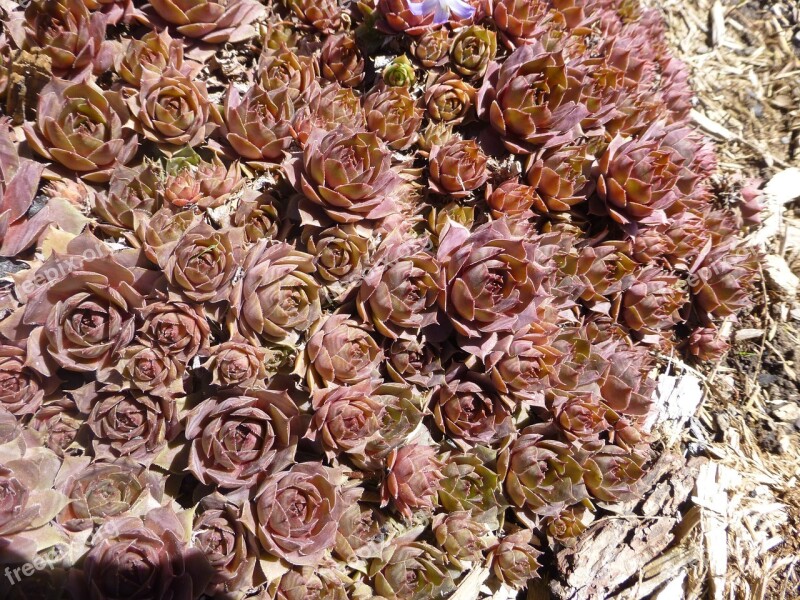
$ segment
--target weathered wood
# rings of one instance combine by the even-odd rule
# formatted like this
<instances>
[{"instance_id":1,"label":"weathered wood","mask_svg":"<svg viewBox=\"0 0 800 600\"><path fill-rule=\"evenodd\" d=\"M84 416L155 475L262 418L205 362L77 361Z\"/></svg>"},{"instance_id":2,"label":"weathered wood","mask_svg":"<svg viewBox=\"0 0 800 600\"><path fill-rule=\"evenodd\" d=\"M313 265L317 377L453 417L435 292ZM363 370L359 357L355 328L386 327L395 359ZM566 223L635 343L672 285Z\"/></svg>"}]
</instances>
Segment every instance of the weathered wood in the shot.
<instances>
[{"instance_id":1,"label":"weathered wood","mask_svg":"<svg viewBox=\"0 0 800 600\"><path fill-rule=\"evenodd\" d=\"M680 455L665 452L653 466L643 482L643 489L649 490L641 500L627 503L615 508L616 515L601 518L584 533L574 547L559 549L556 554L557 571L562 575L550 582L550 591L557 600L600 600L616 596L621 599L637 597L625 591L644 585L649 580L658 579L655 585L645 586L652 591L666 581L660 573L647 571L645 566L665 551L676 538L675 528L681 519L679 508L690 495L703 459L693 459L688 462ZM680 574L680 567L694 559L674 553L675 575Z\"/></svg>"}]
</instances>

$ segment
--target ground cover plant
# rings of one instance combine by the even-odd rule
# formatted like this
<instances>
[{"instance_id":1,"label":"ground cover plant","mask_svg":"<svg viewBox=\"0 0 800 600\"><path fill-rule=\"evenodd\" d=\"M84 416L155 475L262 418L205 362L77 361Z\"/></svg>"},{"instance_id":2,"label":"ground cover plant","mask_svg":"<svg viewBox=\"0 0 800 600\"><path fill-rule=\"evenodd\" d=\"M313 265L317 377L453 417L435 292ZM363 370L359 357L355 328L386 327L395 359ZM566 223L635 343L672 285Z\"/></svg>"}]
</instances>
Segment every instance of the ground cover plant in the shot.
<instances>
[{"instance_id":1,"label":"ground cover plant","mask_svg":"<svg viewBox=\"0 0 800 600\"><path fill-rule=\"evenodd\" d=\"M689 124L692 95L686 70L668 51L659 14L628 0L423 0L255 2L35 0L23 7L3 4L0 77L4 116L0 124L0 251L7 274L0 290L0 554L7 566L0 588L10 598L447 598L473 568L487 567L486 590L522 590L548 561L548 549L571 542L609 505L633 496L654 454L653 395L659 356L675 353L695 361L714 361L728 348L718 324L747 309L759 264L739 233L759 218L759 193L746 187L740 206L725 205L713 194L714 150Z\"/></svg>"}]
</instances>

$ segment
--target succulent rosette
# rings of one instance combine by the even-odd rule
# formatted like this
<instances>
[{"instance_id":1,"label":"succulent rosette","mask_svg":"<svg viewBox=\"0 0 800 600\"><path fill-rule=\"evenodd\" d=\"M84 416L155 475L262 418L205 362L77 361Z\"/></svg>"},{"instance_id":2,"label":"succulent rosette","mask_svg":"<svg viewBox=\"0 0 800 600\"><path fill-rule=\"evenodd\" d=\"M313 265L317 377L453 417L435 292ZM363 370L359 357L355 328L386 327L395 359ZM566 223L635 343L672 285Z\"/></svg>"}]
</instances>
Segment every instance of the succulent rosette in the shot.
<instances>
[{"instance_id":1,"label":"succulent rosette","mask_svg":"<svg viewBox=\"0 0 800 600\"><path fill-rule=\"evenodd\" d=\"M369 239L355 226L348 224L340 224L309 236L306 246L316 267L316 273L325 283L330 284L336 282L344 283L353 280L360 276L368 256Z\"/></svg>"},{"instance_id":2,"label":"succulent rosette","mask_svg":"<svg viewBox=\"0 0 800 600\"><path fill-rule=\"evenodd\" d=\"M336 0L283 0L284 3L297 18L309 25L319 32L325 34L331 34L340 28L342 21L342 11Z\"/></svg>"},{"instance_id":3,"label":"succulent rosette","mask_svg":"<svg viewBox=\"0 0 800 600\"><path fill-rule=\"evenodd\" d=\"M348 581L341 571L335 568L315 567L306 566L293 568L271 583L266 590L266 598L277 600L297 600L305 598L319 598L325 600L347 600L348 596L346 588Z\"/></svg>"},{"instance_id":4,"label":"succulent rosette","mask_svg":"<svg viewBox=\"0 0 800 600\"><path fill-rule=\"evenodd\" d=\"M197 146L206 139L216 125L211 119L212 108L204 83L191 78L172 65L161 71L144 70L138 93L131 95L128 100L130 111L142 134L146 139L161 145L168 151L175 146Z\"/></svg>"},{"instance_id":5,"label":"succulent rosette","mask_svg":"<svg viewBox=\"0 0 800 600\"><path fill-rule=\"evenodd\" d=\"M257 553L257 542L255 536L255 522L248 503L236 503L219 494L214 494L201 499L192 527L193 546L204 553L213 570L213 574L206 593L210 595L224 597L252 586Z\"/></svg>"},{"instance_id":6,"label":"succulent rosette","mask_svg":"<svg viewBox=\"0 0 800 600\"><path fill-rule=\"evenodd\" d=\"M140 312L143 323L140 329L140 335L165 354L174 358L184 364L188 363L199 353L207 348L210 328L202 309L198 306L182 302L166 302L160 301L147 304Z\"/></svg>"},{"instance_id":7,"label":"succulent rosette","mask_svg":"<svg viewBox=\"0 0 800 600\"><path fill-rule=\"evenodd\" d=\"M356 133L343 127L330 131L316 130L309 136L301 156L294 157L286 166L287 175L296 189L312 203L320 206L332 220L342 223L352 223L367 219L377 219L391 214L396 208L391 196L398 183L398 177L391 169L391 155L375 133Z\"/></svg>"},{"instance_id":8,"label":"succulent rosette","mask_svg":"<svg viewBox=\"0 0 800 600\"><path fill-rule=\"evenodd\" d=\"M286 88L288 96L293 102L315 82L318 69L318 64L314 57L298 54L282 45L279 49L274 50L266 49L259 58L257 73L261 87L265 90L271 91Z\"/></svg>"},{"instance_id":9,"label":"succulent rosette","mask_svg":"<svg viewBox=\"0 0 800 600\"><path fill-rule=\"evenodd\" d=\"M189 413L186 420L185 435L191 446L188 469L203 483L216 485L227 490L255 490L269 472L281 470L291 463L297 443L298 409L287 393L269 390L250 390L239 395L234 391L218 398L210 398L202 402Z\"/></svg>"},{"instance_id":10,"label":"succulent rosette","mask_svg":"<svg viewBox=\"0 0 800 600\"><path fill-rule=\"evenodd\" d=\"M407 384L393 383L383 383L376 388L372 396L375 401L382 405L380 427L377 435L372 437L367 444L363 456L359 454L350 454L349 458L364 470L373 471L383 468L385 459L392 449L400 447L410 439L425 415L424 409L427 397L419 394L416 389Z\"/></svg>"},{"instance_id":11,"label":"succulent rosette","mask_svg":"<svg viewBox=\"0 0 800 600\"><path fill-rule=\"evenodd\" d=\"M39 374L26 366L26 351L14 346L0 344L0 406L10 413L20 417L26 415L35 413L40 407L46 390L45 381Z\"/></svg>"},{"instance_id":12,"label":"succulent rosette","mask_svg":"<svg viewBox=\"0 0 800 600\"><path fill-rule=\"evenodd\" d=\"M547 212L547 208L534 187L523 184L513 179L509 179L490 191L487 186L487 203L491 209L493 217L500 218L504 216L513 218L518 217L533 217L532 209L542 212Z\"/></svg>"},{"instance_id":13,"label":"succulent rosette","mask_svg":"<svg viewBox=\"0 0 800 600\"><path fill-rule=\"evenodd\" d=\"M365 117L360 96L351 88L343 87L337 83L329 83L325 85L319 82L315 82L306 89L301 100L296 101L297 108L292 123L296 139L304 149L311 136L316 130L332 131L340 125L349 130L359 131L366 127ZM290 180L293 175L289 174Z\"/></svg>"},{"instance_id":14,"label":"succulent rosette","mask_svg":"<svg viewBox=\"0 0 800 600\"><path fill-rule=\"evenodd\" d=\"M66 451L73 447L78 438L80 429L83 425L84 420L73 400L67 397L44 403L37 411L30 423L30 428L40 433L45 441L45 446L62 458Z\"/></svg>"},{"instance_id":15,"label":"succulent rosette","mask_svg":"<svg viewBox=\"0 0 800 600\"><path fill-rule=\"evenodd\" d=\"M540 565L537 558L543 553L532 545L533 535L530 530L519 529L499 540L497 544L488 551L488 558L493 572L500 581L515 589L519 589L525 587L530 579L535 578Z\"/></svg>"},{"instance_id":16,"label":"succulent rosette","mask_svg":"<svg viewBox=\"0 0 800 600\"><path fill-rule=\"evenodd\" d=\"M613 220L624 226L634 223L642 223L648 225L664 223L666 212L677 200L680 193L678 185L684 159L675 150L664 146L657 140L646 135L636 140L627 140L617 136L598 161L597 194L598 201L593 204L595 212L606 211Z\"/></svg>"},{"instance_id":17,"label":"succulent rosette","mask_svg":"<svg viewBox=\"0 0 800 600\"><path fill-rule=\"evenodd\" d=\"M473 106L476 90L453 72L447 72L440 76L428 86L425 92L424 101L427 113L432 120L457 125L464 121Z\"/></svg>"},{"instance_id":18,"label":"succulent rosette","mask_svg":"<svg viewBox=\"0 0 800 600\"><path fill-rule=\"evenodd\" d=\"M300 463L285 471L272 475L266 480L256 505L258 538L266 551L294 565L316 565L325 553L335 544L338 522L345 508L340 487L342 476L337 470L316 463Z\"/></svg>"},{"instance_id":19,"label":"succulent rosette","mask_svg":"<svg viewBox=\"0 0 800 600\"><path fill-rule=\"evenodd\" d=\"M405 517L410 520L416 510L432 511L437 504L437 494L441 486L443 462L437 456L436 447L414 444L391 450L386 460L387 473L382 486L382 507L391 501L393 507Z\"/></svg>"},{"instance_id":20,"label":"succulent rosette","mask_svg":"<svg viewBox=\"0 0 800 600\"><path fill-rule=\"evenodd\" d=\"M697 327L691 333L686 343L687 348L690 355L695 357L699 360L707 360L716 361L721 359L730 348L730 344L720 333L716 327Z\"/></svg>"},{"instance_id":21,"label":"succulent rosette","mask_svg":"<svg viewBox=\"0 0 800 600\"><path fill-rule=\"evenodd\" d=\"M118 74L130 85L138 88L140 84L145 71L161 72L170 65L183 72L193 72L200 66L188 61L184 61L184 49L181 41L170 36L166 29L160 32L152 31L146 33L139 39L129 39L123 52L118 52L114 58L114 67Z\"/></svg>"},{"instance_id":22,"label":"succulent rosette","mask_svg":"<svg viewBox=\"0 0 800 600\"><path fill-rule=\"evenodd\" d=\"M450 52L450 63L456 72L466 78L471 79L481 77L485 74L490 62L494 59L497 49L496 35L494 31L477 25L473 25L457 31L451 43Z\"/></svg>"},{"instance_id":23,"label":"succulent rosette","mask_svg":"<svg viewBox=\"0 0 800 600\"><path fill-rule=\"evenodd\" d=\"M417 132L422 121L422 112L416 101L405 87L387 87L375 89L364 97L364 109L367 127L370 131L374 132L391 148L397 150L404 150L410 147L416 140Z\"/></svg>"},{"instance_id":24,"label":"succulent rosette","mask_svg":"<svg viewBox=\"0 0 800 600\"><path fill-rule=\"evenodd\" d=\"M231 219L234 226L244 228L244 236L248 242L254 243L263 238L272 238L279 239L281 217L278 213L279 203L275 197L267 193L252 197L243 197Z\"/></svg>"},{"instance_id":25,"label":"succulent rosette","mask_svg":"<svg viewBox=\"0 0 800 600\"><path fill-rule=\"evenodd\" d=\"M542 293L541 287L546 278L547 270L536 262L534 245L529 241L513 233L504 219L482 226L471 233L463 227L452 224L441 240L438 250L438 258L444 264L447 288L442 303L457 333L470 337L478 337L483 333L507 330L520 326L535 313L537 296Z\"/></svg>"},{"instance_id":26,"label":"succulent rosette","mask_svg":"<svg viewBox=\"0 0 800 600\"><path fill-rule=\"evenodd\" d=\"M487 4L495 24L508 43L513 46L526 44L542 31L542 21L546 20L548 5L537 0L489 0Z\"/></svg>"},{"instance_id":27,"label":"succulent rosette","mask_svg":"<svg viewBox=\"0 0 800 600\"><path fill-rule=\"evenodd\" d=\"M414 0L378 0L377 5L378 10L383 18L381 23L390 30L395 32L406 33L410 35L418 35L423 32L433 24L434 18L434 14L415 10L414 4Z\"/></svg>"},{"instance_id":28,"label":"succulent rosette","mask_svg":"<svg viewBox=\"0 0 800 600\"><path fill-rule=\"evenodd\" d=\"M208 359L202 366L212 373L212 384L225 388L231 388L236 387L246 389L262 386L269 373L267 365L276 362L279 355L265 348L242 341L230 340L208 349L207 354Z\"/></svg>"},{"instance_id":29,"label":"succulent rosette","mask_svg":"<svg viewBox=\"0 0 800 600\"><path fill-rule=\"evenodd\" d=\"M195 164L186 164L172 170L166 177L161 186L161 196L167 205L180 209L188 207L198 207L204 209L211 209L218 208L237 195L245 183L242 177L240 163L234 162L227 166L216 157L212 162L200 161Z\"/></svg>"},{"instance_id":30,"label":"succulent rosette","mask_svg":"<svg viewBox=\"0 0 800 600\"><path fill-rule=\"evenodd\" d=\"M435 516L432 525L433 530L438 546L444 550L455 565L462 565L461 561L480 562L483 558L482 550L488 545L488 529L486 525L478 521L468 511L457 511L447 514L439 514Z\"/></svg>"},{"instance_id":31,"label":"succulent rosette","mask_svg":"<svg viewBox=\"0 0 800 600\"><path fill-rule=\"evenodd\" d=\"M345 315L332 315L312 328L303 354L298 355L296 371L305 373L310 388L323 387L333 385L347 385L374 378L377 374L379 363L383 356L380 348L365 326L359 324Z\"/></svg>"},{"instance_id":32,"label":"succulent rosette","mask_svg":"<svg viewBox=\"0 0 800 600\"><path fill-rule=\"evenodd\" d=\"M169 396L156 396L132 389L116 391L98 391L89 386L76 401L79 409L88 416L86 422L92 434L91 446L96 458L110 460L121 458L129 458L144 465L150 465L178 432L178 418L176 400Z\"/></svg>"},{"instance_id":33,"label":"succulent rosette","mask_svg":"<svg viewBox=\"0 0 800 600\"><path fill-rule=\"evenodd\" d=\"M51 451L21 437L0 445L0 487L3 491L0 502L0 549L7 555L12 547L15 554L21 558L35 555L47 537L42 529L70 502L62 493L52 488L61 463L60 459Z\"/></svg>"},{"instance_id":34,"label":"succulent rosette","mask_svg":"<svg viewBox=\"0 0 800 600\"><path fill-rule=\"evenodd\" d=\"M138 267L128 268L111 257L102 255L105 251L94 245L96 241L89 234L73 240L69 247L74 253L53 259L43 267L41 285L37 287L26 305L20 310L22 322L16 332L23 335L32 328L28 342L28 363L42 373L51 376L59 366L67 370L86 373L105 370L111 366L116 353L130 343L135 333L135 311L144 304L143 297L136 288L146 286L151 277ZM43 279L52 273L56 275L53 280Z\"/></svg>"},{"instance_id":35,"label":"succulent rosette","mask_svg":"<svg viewBox=\"0 0 800 600\"><path fill-rule=\"evenodd\" d=\"M423 339L413 338L399 338L391 343L385 351L388 360L386 367L392 379L400 383L409 383L424 388L432 388L444 382L444 372L441 361L434 348Z\"/></svg>"},{"instance_id":36,"label":"succulent rosette","mask_svg":"<svg viewBox=\"0 0 800 600\"><path fill-rule=\"evenodd\" d=\"M480 115L487 119L495 130L503 137L503 141L511 152L530 153L534 146L552 147L571 141L580 134L580 123L590 112L581 102L581 86L573 83L561 52L547 50L538 44L520 46L501 64L491 62L476 100Z\"/></svg>"},{"instance_id":37,"label":"succulent rosette","mask_svg":"<svg viewBox=\"0 0 800 600\"><path fill-rule=\"evenodd\" d=\"M138 214L140 218L153 215L161 206L161 201L158 193L160 185L158 171L154 166L146 164L136 168L130 168L122 166L116 167L110 176L108 192L94 195L94 202L91 210L103 220L103 228L115 234L122 234L135 228Z\"/></svg>"},{"instance_id":38,"label":"succulent rosette","mask_svg":"<svg viewBox=\"0 0 800 600\"><path fill-rule=\"evenodd\" d=\"M142 517L121 517L107 521L94 535L91 548L70 580L70 591L73 596L92 600L150 598L154 600L167 600L174 598L199 599L214 576L211 566L201 550L188 545L190 530L170 508L155 508Z\"/></svg>"},{"instance_id":39,"label":"succulent rosette","mask_svg":"<svg viewBox=\"0 0 800 600\"><path fill-rule=\"evenodd\" d=\"M128 110L121 96L117 93L103 90L93 83L72 83L54 78L42 91L38 101L36 127L26 126L25 132L28 143L37 153L81 174L87 181L108 181L115 166L127 164L137 152L138 137L128 125L129 115Z\"/></svg>"},{"instance_id":40,"label":"succulent rosette","mask_svg":"<svg viewBox=\"0 0 800 600\"><path fill-rule=\"evenodd\" d=\"M646 270L639 275L636 282L627 289L622 298L622 305L623 317L627 325L640 336L644 342L654 343L661 339L663 333L672 329L681 319L679 312L686 300L684 293L678 286L679 279L659 269L655 268Z\"/></svg>"},{"instance_id":41,"label":"succulent rosette","mask_svg":"<svg viewBox=\"0 0 800 600\"><path fill-rule=\"evenodd\" d=\"M381 334L391 339L399 338L405 331L414 332L436 323L438 308L437 301L444 290L443 271L437 260L425 250L426 240L421 239L399 244L389 238L373 259L374 263L364 278L359 290L356 303L359 314L366 322L371 322Z\"/></svg>"},{"instance_id":42,"label":"succulent rosette","mask_svg":"<svg viewBox=\"0 0 800 600\"><path fill-rule=\"evenodd\" d=\"M123 389L131 388L156 395L161 395L165 393L179 393L183 391L182 378L185 368L185 363L181 361L179 357L169 354L148 340L137 340L144 343L134 343L121 350L118 355L118 362L112 367L111 371L98 376L100 380Z\"/></svg>"},{"instance_id":43,"label":"succulent rosette","mask_svg":"<svg viewBox=\"0 0 800 600\"><path fill-rule=\"evenodd\" d=\"M226 93L224 109L225 135L228 142L240 156L256 164L281 161L292 140L294 132L290 123L295 112L291 94L292 89L287 86L265 89L257 85L250 88L242 98L235 86L231 85Z\"/></svg>"},{"instance_id":44,"label":"succulent rosette","mask_svg":"<svg viewBox=\"0 0 800 600\"><path fill-rule=\"evenodd\" d=\"M430 184L433 191L439 194L446 195L456 199L465 197L483 185L488 178L487 159L474 140L452 140L441 146L433 146L430 152L429 166Z\"/></svg>"},{"instance_id":45,"label":"succulent rosette","mask_svg":"<svg viewBox=\"0 0 800 600\"><path fill-rule=\"evenodd\" d=\"M695 302L702 310L719 317L729 316L752 305L749 292L753 274L756 268L754 257L750 250L743 248L735 251L710 255L696 268L689 281Z\"/></svg>"},{"instance_id":46,"label":"succulent rosette","mask_svg":"<svg viewBox=\"0 0 800 600\"><path fill-rule=\"evenodd\" d=\"M226 2L219 2L212 0L154 0L150 5L161 18L173 25L180 34L186 37L213 44L228 42L233 43L242 41L254 36L256 32L252 25L264 12L264 6L253 0L233 0Z\"/></svg>"},{"instance_id":47,"label":"succulent rosette","mask_svg":"<svg viewBox=\"0 0 800 600\"><path fill-rule=\"evenodd\" d=\"M96 525L103 525L106 520L125 515L139 507L147 506L148 502L161 502L163 495L163 483L158 476L135 462L123 458L112 462L96 462L90 463L88 458L67 457L58 476L55 486L69 499L69 503L60 513L55 520L69 531L76 532L92 528Z\"/></svg>"},{"instance_id":48,"label":"succulent rosette","mask_svg":"<svg viewBox=\"0 0 800 600\"><path fill-rule=\"evenodd\" d=\"M187 230L174 242L169 242L158 248L156 258L170 284L193 301L198 302L210 301L216 302L227 296L237 264L237 260L229 233L225 231L216 231L204 222Z\"/></svg>"},{"instance_id":49,"label":"succulent rosette","mask_svg":"<svg viewBox=\"0 0 800 600\"><path fill-rule=\"evenodd\" d=\"M389 556L373 560L369 568L373 574L375 591L385 598L396 598L404 600L422 600L428 598L440 597L453 591L455 587L454 577L447 562L447 555L430 544L420 541L409 541L393 545L386 552Z\"/></svg>"},{"instance_id":50,"label":"succulent rosette","mask_svg":"<svg viewBox=\"0 0 800 600\"><path fill-rule=\"evenodd\" d=\"M431 68L441 66L448 61L448 53L450 45L450 36L449 32L446 28L427 30L421 35L413 40L411 46L411 50L415 59L425 68Z\"/></svg>"},{"instance_id":51,"label":"succulent rosette","mask_svg":"<svg viewBox=\"0 0 800 600\"><path fill-rule=\"evenodd\" d=\"M585 484L591 495L599 500L607 502L616 502L635 493L635 485L644 475L643 467L647 461L647 453L636 448L628 449L613 445L607 445L589 459L585 476Z\"/></svg>"},{"instance_id":52,"label":"succulent rosette","mask_svg":"<svg viewBox=\"0 0 800 600\"><path fill-rule=\"evenodd\" d=\"M363 454L367 446L380 432L385 408L380 399L374 395L376 386L372 381L365 381L349 386L340 386L333 388L316 390L312 397L312 405L314 412L306 437L312 440L318 440L328 456L332 457L341 452L348 454Z\"/></svg>"},{"instance_id":53,"label":"succulent rosette","mask_svg":"<svg viewBox=\"0 0 800 600\"><path fill-rule=\"evenodd\" d=\"M107 16L100 12L90 12L83 0L38 0L29 4L25 10L25 30L27 47L41 47L51 60L52 68L57 72L64 74L70 71L93 67L101 51L106 33Z\"/></svg>"},{"instance_id":54,"label":"succulent rosette","mask_svg":"<svg viewBox=\"0 0 800 600\"><path fill-rule=\"evenodd\" d=\"M266 240L261 240L250 249L243 265L243 276L232 289L230 301L232 309L229 315L235 320L233 326L245 337L254 342L261 339L284 343L292 343L320 317L319 285L312 275L315 269L310 255L295 250L292 246L281 242L270 245Z\"/></svg>"},{"instance_id":55,"label":"succulent rosette","mask_svg":"<svg viewBox=\"0 0 800 600\"><path fill-rule=\"evenodd\" d=\"M491 444L510 434L513 430L510 409L495 390L490 382L477 377L471 377L469 373L453 375L448 383L437 388L433 395L433 414L437 425L442 432L456 439L470 443Z\"/></svg>"},{"instance_id":56,"label":"succulent rosette","mask_svg":"<svg viewBox=\"0 0 800 600\"><path fill-rule=\"evenodd\" d=\"M498 469L504 480L505 489L509 498L515 506L527 509L540 516L553 516L566 506L578 503L588 496L584 480L585 469L582 465L580 450L578 447L562 441L547 431L548 424L528 426L509 447L503 450L498 460Z\"/></svg>"},{"instance_id":57,"label":"succulent rosette","mask_svg":"<svg viewBox=\"0 0 800 600\"><path fill-rule=\"evenodd\" d=\"M321 75L326 79L337 82L341 85L347 87L356 87L363 81L365 74L365 62L357 46L355 37L347 34L336 34L328 37L323 45L319 59Z\"/></svg>"}]
</instances>

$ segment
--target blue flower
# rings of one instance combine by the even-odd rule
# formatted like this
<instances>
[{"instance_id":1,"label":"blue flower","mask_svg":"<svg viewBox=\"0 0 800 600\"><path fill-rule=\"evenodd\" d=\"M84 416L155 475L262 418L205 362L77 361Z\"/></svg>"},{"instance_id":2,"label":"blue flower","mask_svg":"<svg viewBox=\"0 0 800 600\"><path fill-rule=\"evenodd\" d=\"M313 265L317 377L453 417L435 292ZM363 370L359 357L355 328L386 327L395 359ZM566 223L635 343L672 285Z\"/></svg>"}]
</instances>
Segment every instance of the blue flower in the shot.
<instances>
[{"instance_id":1,"label":"blue flower","mask_svg":"<svg viewBox=\"0 0 800 600\"><path fill-rule=\"evenodd\" d=\"M446 22L450 19L450 12L459 19L466 19L472 17L476 9L464 0L423 0L420 2L409 2L409 9L413 15L420 17L434 13L434 24L440 24Z\"/></svg>"}]
</instances>

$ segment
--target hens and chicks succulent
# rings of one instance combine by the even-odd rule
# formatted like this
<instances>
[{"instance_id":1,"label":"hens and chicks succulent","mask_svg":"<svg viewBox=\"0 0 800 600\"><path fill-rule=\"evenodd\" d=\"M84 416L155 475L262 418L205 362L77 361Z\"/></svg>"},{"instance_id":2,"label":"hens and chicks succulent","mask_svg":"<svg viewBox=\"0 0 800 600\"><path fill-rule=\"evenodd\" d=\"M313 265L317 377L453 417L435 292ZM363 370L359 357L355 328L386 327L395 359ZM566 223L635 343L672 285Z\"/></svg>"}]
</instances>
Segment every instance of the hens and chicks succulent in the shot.
<instances>
[{"instance_id":1,"label":"hens and chicks succulent","mask_svg":"<svg viewBox=\"0 0 800 600\"><path fill-rule=\"evenodd\" d=\"M10 568L0 583L5 598L133 599L260 598L445 598L473 566L487 566L489 589L524 587L537 574L540 554L581 534L602 507L634 494L649 462L656 355L677 350L696 360L717 360L728 348L717 327L747 307L756 264L738 234L758 211L757 191L749 190L741 215L718 202L712 190L715 152L688 124L691 96L685 67L669 53L658 14L627 0L285 0L281 3L242 0L33 0L24 8L2 4L0 87L7 116L0 123L0 255L24 261L25 267L0 283L0 557ZM26 77L25 61L35 60L50 76ZM31 573L18 567L45 556L52 560ZM37 194L47 201L38 213L30 208Z\"/></svg>"}]
</instances>

